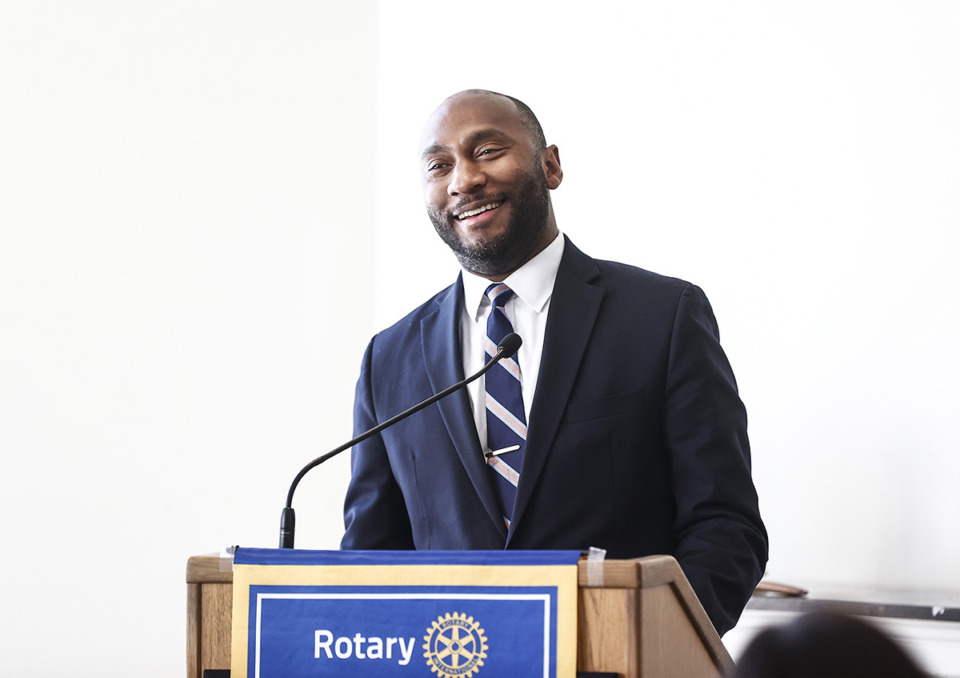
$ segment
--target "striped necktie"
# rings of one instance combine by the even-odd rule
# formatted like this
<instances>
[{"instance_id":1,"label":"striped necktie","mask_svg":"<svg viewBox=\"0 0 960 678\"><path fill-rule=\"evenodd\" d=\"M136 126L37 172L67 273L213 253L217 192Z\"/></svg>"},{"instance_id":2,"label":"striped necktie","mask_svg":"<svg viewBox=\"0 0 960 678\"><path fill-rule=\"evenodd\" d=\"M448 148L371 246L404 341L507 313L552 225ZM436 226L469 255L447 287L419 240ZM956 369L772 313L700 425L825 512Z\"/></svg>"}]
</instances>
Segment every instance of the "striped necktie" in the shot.
<instances>
[{"instance_id":1,"label":"striped necktie","mask_svg":"<svg viewBox=\"0 0 960 678\"><path fill-rule=\"evenodd\" d=\"M516 495L527 433L526 420L522 397L520 368L515 356L502 361L485 375L487 434L487 448L485 455L488 464L493 472L505 524L509 530ZM485 350L487 362L496 353L497 347L506 335L513 332L513 328L502 307L514 293L510 288L500 282L489 286L486 293L492 302L493 307L488 317Z\"/></svg>"}]
</instances>

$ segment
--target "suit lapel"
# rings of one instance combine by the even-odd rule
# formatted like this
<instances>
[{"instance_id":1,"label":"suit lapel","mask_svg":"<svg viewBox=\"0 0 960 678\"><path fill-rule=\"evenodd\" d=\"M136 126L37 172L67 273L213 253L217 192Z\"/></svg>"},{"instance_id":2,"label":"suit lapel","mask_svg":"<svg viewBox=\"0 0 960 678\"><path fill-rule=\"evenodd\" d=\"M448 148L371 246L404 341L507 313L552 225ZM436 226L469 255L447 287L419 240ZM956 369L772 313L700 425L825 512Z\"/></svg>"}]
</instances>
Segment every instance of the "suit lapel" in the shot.
<instances>
[{"instance_id":1,"label":"suit lapel","mask_svg":"<svg viewBox=\"0 0 960 678\"><path fill-rule=\"evenodd\" d=\"M566 240L564 252L551 298L538 381L531 411L528 435L510 536L514 534L554 442L599 311L604 289L589 283L599 275L596 263Z\"/></svg>"},{"instance_id":2,"label":"suit lapel","mask_svg":"<svg viewBox=\"0 0 960 678\"><path fill-rule=\"evenodd\" d=\"M462 278L437 301L436 312L421 321L421 335L424 364L433 391L438 392L463 379L463 364L461 356L459 322L463 297ZM506 538L506 531L488 468L484 461L468 396L464 388L437 402L447 431L476 492L497 530Z\"/></svg>"}]
</instances>

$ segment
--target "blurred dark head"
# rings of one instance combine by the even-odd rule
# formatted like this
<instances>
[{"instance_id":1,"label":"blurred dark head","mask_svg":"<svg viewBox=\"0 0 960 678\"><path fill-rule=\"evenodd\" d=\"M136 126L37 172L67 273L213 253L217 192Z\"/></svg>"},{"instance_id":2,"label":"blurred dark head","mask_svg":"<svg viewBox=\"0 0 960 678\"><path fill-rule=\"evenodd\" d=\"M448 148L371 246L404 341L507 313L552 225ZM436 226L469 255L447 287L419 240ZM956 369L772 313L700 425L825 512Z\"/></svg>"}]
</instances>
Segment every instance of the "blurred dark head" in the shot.
<instances>
[{"instance_id":1,"label":"blurred dark head","mask_svg":"<svg viewBox=\"0 0 960 678\"><path fill-rule=\"evenodd\" d=\"M830 613L810 613L788 623L763 630L747 645L731 678L846 678L921 677L926 675L898 644L877 627L861 619Z\"/></svg>"}]
</instances>

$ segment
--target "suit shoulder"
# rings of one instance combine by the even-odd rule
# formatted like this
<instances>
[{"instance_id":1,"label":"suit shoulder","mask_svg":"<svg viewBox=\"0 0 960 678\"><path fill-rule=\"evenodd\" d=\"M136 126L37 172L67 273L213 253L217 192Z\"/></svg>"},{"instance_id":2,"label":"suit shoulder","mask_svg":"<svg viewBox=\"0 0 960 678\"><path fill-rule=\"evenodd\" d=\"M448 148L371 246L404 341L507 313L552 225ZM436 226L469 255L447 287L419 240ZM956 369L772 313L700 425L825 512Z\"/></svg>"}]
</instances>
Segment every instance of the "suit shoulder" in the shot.
<instances>
[{"instance_id":1,"label":"suit shoulder","mask_svg":"<svg viewBox=\"0 0 960 678\"><path fill-rule=\"evenodd\" d=\"M639 287L669 295L679 295L687 288L699 289L687 281L677 278L660 274L632 265L615 261L594 258L579 250L568 237L560 270L562 275L588 283L610 288L623 288L635 290Z\"/></svg>"},{"instance_id":2,"label":"suit shoulder","mask_svg":"<svg viewBox=\"0 0 960 678\"><path fill-rule=\"evenodd\" d=\"M380 331L374 337L375 342L384 339L392 342L403 341L403 338L414 332L419 337L421 321L426 318L439 312L442 305L452 302L460 304L455 295L459 294L462 298L462 289L458 281L431 297L394 323Z\"/></svg>"},{"instance_id":3,"label":"suit shoulder","mask_svg":"<svg viewBox=\"0 0 960 678\"><path fill-rule=\"evenodd\" d=\"M702 295L700 288L691 282L678 278L657 273L635 266L619 262L604 260L595 260L601 276L598 281L600 285L615 288L622 288L627 291L643 291L650 294L654 294L664 299L677 299L685 292L694 292Z\"/></svg>"}]
</instances>

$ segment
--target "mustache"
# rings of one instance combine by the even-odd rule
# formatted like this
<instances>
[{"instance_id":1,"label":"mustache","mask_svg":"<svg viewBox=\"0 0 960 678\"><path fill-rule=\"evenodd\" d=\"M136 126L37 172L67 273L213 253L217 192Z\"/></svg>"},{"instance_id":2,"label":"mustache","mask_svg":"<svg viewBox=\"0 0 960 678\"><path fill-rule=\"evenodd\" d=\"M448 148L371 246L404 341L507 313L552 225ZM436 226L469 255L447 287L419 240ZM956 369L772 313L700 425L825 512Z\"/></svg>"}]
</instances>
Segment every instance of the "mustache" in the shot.
<instances>
[{"instance_id":1,"label":"mustache","mask_svg":"<svg viewBox=\"0 0 960 678\"><path fill-rule=\"evenodd\" d=\"M508 196L502 192L497 194L467 196L459 200L453 207L451 211L459 212L463 210L466 206L480 202L486 203L497 202L505 202Z\"/></svg>"}]
</instances>

